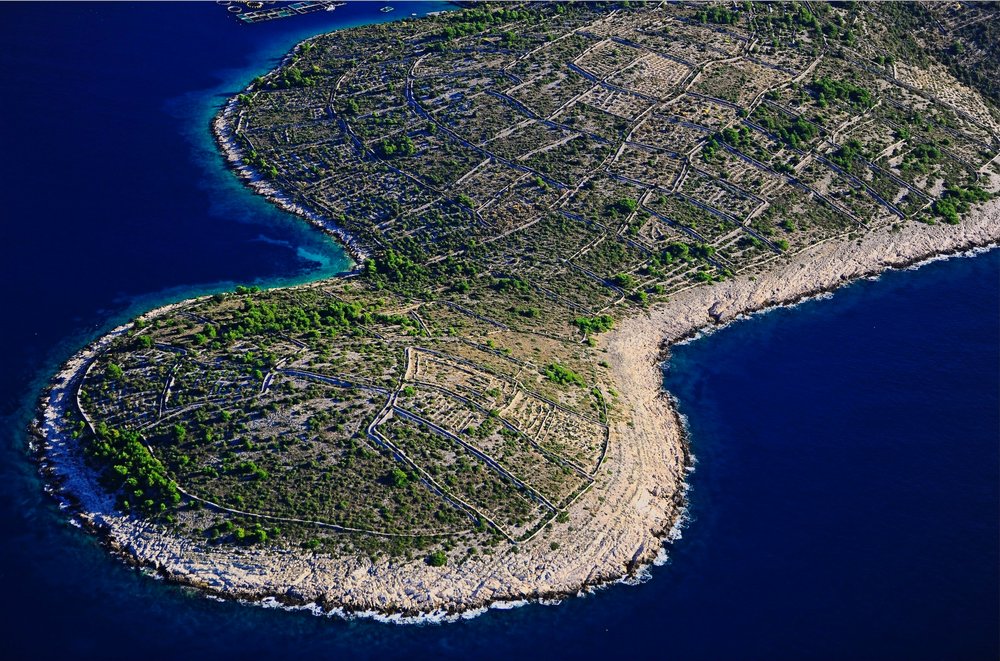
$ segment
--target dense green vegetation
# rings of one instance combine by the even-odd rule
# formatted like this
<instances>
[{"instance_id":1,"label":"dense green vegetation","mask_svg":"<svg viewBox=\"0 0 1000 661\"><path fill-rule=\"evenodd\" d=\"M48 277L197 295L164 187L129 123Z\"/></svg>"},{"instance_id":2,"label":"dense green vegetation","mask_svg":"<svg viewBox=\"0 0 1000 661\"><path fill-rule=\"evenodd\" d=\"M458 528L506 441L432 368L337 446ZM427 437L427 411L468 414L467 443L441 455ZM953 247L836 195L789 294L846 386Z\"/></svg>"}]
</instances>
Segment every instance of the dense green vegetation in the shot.
<instances>
[{"instance_id":1,"label":"dense green vegetation","mask_svg":"<svg viewBox=\"0 0 1000 661\"><path fill-rule=\"evenodd\" d=\"M230 343L242 338L277 333L302 333L310 337L333 336L340 332L364 332L363 327L384 324L398 324L415 328L417 324L413 319L398 315L387 315L378 311L376 306L366 306L358 301L348 302L330 300L319 306L306 308L299 306L283 306L267 302L258 302L248 298L244 302L241 314L230 323L224 325L218 330L212 325L207 326L204 334L195 334L195 341L200 344L217 339Z\"/></svg>"},{"instance_id":2,"label":"dense green vegetation","mask_svg":"<svg viewBox=\"0 0 1000 661\"><path fill-rule=\"evenodd\" d=\"M366 262L365 267L368 278L377 285L394 284L412 289L420 286L425 282L429 274L427 268L416 262L411 258L392 249L388 249L382 254Z\"/></svg>"},{"instance_id":3,"label":"dense green vegetation","mask_svg":"<svg viewBox=\"0 0 1000 661\"><path fill-rule=\"evenodd\" d=\"M864 156L864 149L862 144L856 139L852 139L840 147L830 158L832 162L845 169L851 169L855 159Z\"/></svg>"},{"instance_id":4,"label":"dense green vegetation","mask_svg":"<svg viewBox=\"0 0 1000 661\"><path fill-rule=\"evenodd\" d=\"M443 18L447 24L438 35L441 39L449 41L460 37L482 33L494 25L501 25L526 19L532 16L531 11L515 8L491 9L487 8L468 10Z\"/></svg>"},{"instance_id":5,"label":"dense green vegetation","mask_svg":"<svg viewBox=\"0 0 1000 661\"><path fill-rule=\"evenodd\" d=\"M976 187L967 188L949 187L941 198L936 201L933 206L934 213L950 224L958 224L960 220L960 214L966 213L970 208L971 204L988 200L991 196L980 188Z\"/></svg>"},{"instance_id":6,"label":"dense green vegetation","mask_svg":"<svg viewBox=\"0 0 1000 661\"><path fill-rule=\"evenodd\" d=\"M739 18L739 14L721 5L713 5L697 13L697 17L699 21L703 23L726 24L734 24L738 22Z\"/></svg>"},{"instance_id":7,"label":"dense green vegetation","mask_svg":"<svg viewBox=\"0 0 1000 661\"><path fill-rule=\"evenodd\" d=\"M95 427L95 435L86 446L87 455L100 467L102 483L111 491L119 494L119 505L125 510L149 516L161 514L180 502L181 497L176 485L167 475L163 464L149 452L138 432L112 428L101 420Z\"/></svg>"},{"instance_id":8,"label":"dense green vegetation","mask_svg":"<svg viewBox=\"0 0 1000 661\"><path fill-rule=\"evenodd\" d=\"M611 315L603 314L592 317L578 317L574 320L574 324L582 331L589 334L605 332L611 329L614 324L614 319Z\"/></svg>"},{"instance_id":9,"label":"dense green vegetation","mask_svg":"<svg viewBox=\"0 0 1000 661\"><path fill-rule=\"evenodd\" d=\"M837 100L846 101L853 105L863 108L871 107L876 102L868 90L844 80L838 80L827 77L821 77L812 81L809 86L809 90L815 97L817 105L824 109L831 102Z\"/></svg>"},{"instance_id":10,"label":"dense green vegetation","mask_svg":"<svg viewBox=\"0 0 1000 661\"><path fill-rule=\"evenodd\" d=\"M587 384L580 376L568 368L558 363L552 363L545 368L545 376L550 380L561 385L575 385L583 387Z\"/></svg>"},{"instance_id":11,"label":"dense green vegetation","mask_svg":"<svg viewBox=\"0 0 1000 661\"><path fill-rule=\"evenodd\" d=\"M411 138L405 135L397 137L385 138L377 143L376 151L377 155L382 158L389 158L413 156L416 152L416 148Z\"/></svg>"}]
</instances>

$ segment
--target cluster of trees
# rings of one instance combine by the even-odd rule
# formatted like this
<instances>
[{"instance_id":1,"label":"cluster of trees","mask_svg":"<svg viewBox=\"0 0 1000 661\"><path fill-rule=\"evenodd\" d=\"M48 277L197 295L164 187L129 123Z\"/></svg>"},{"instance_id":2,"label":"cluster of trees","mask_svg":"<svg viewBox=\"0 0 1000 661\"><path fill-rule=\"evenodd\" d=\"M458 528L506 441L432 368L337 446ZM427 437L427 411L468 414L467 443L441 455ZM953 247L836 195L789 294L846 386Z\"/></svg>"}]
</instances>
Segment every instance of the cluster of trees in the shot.
<instances>
[{"instance_id":1,"label":"cluster of trees","mask_svg":"<svg viewBox=\"0 0 1000 661\"><path fill-rule=\"evenodd\" d=\"M397 488L403 488L409 485L410 476L404 471L398 467L393 467L388 478L390 483Z\"/></svg>"},{"instance_id":2,"label":"cluster of trees","mask_svg":"<svg viewBox=\"0 0 1000 661\"><path fill-rule=\"evenodd\" d=\"M792 30L799 28L813 32L817 37L821 34L834 38L840 35L841 39L849 44L853 44L855 37L852 31L840 32L844 20L839 17L833 17L840 25L830 22L824 22L805 5L793 2L789 5L778 5L779 11L775 13L768 13L760 12L755 16L755 20L760 23L771 23L774 27ZM813 5L819 15L827 14L829 10L827 5L823 3L817 3Z\"/></svg>"},{"instance_id":3,"label":"cluster of trees","mask_svg":"<svg viewBox=\"0 0 1000 661\"><path fill-rule=\"evenodd\" d=\"M739 19L739 14L721 5L714 5L697 13L697 19L702 23L727 24L731 25L737 23Z\"/></svg>"},{"instance_id":4,"label":"cluster of trees","mask_svg":"<svg viewBox=\"0 0 1000 661\"><path fill-rule=\"evenodd\" d=\"M541 311L537 308L529 306L512 306L509 310L515 314L525 318L532 319L537 318L541 316Z\"/></svg>"},{"instance_id":5,"label":"cluster of trees","mask_svg":"<svg viewBox=\"0 0 1000 661\"><path fill-rule=\"evenodd\" d=\"M204 530L206 536L213 540L223 537L231 536L232 540L239 544L266 543L271 536L275 537L281 535L281 529L277 527L266 529L258 522L248 529L229 520L227 520Z\"/></svg>"},{"instance_id":6,"label":"cluster of trees","mask_svg":"<svg viewBox=\"0 0 1000 661\"><path fill-rule=\"evenodd\" d=\"M283 333L302 334L313 337L354 330L367 325L394 324L417 327L419 323L404 315L382 313L359 302L348 302L333 300L324 301L322 305L304 307L297 305L255 301L247 299L239 316L216 333L214 327L207 326L205 342L216 335L226 342L231 342L244 337L250 337L271 333Z\"/></svg>"},{"instance_id":7,"label":"cluster of trees","mask_svg":"<svg viewBox=\"0 0 1000 661\"><path fill-rule=\"evenodd\" d=\"M463 432L478 439L484 439L490 437L497 429L499 425L498 414L495 410L491 410L486 418L479 426L469 426Z\"/></svg>"},{"instance_id":8,"label":"cluster of trees","mask_svg":"<svg viewBox=\"0 0 1000 661\"><path fill-rule=\"evenodd\" d=\"M86 455L99 467L102 483L110 492L120 492L118 504L123 511L141 513L148 516L160 514L180 502L181 497L176 485L168 476L162 463L152 455L142 441L138 432L111 428L102 420L95 428L96 434L86 448Z\"/></svg>"},{"instance_id":9,"label":"cluster of trees","mask_svg":"<svg viewBox=\"0 0 1000 661\"><path fill-rule=\"evenodd\" d=\"M365 275L377 287L392 283L404 285L403 289L413 289L423 283L429 276L428 270L405 253L392 249L387 249L385 252L370 259L365 264Z\"/></svg>"},{"instance_id":10,"label":"cluster of trees","mask_svg":"<svg viewBox=\"0 0 1000 661\"><path fill-rule=\"evenodd\" d=\"M317 64L313 64L307 72L297 67L303 56L314 48L310 42L302 46L301 51L293 56L290 64L281 70L280 74L267 80L262 76L258 76L252 80L255 89L289 89L297 87L313 87L317 82L316 76L324 71ZM240 102L244 102L241 97Z\"/></svg>"},{"instance_id":11,"label":"cluster of trees","mask_svg":"<svg viewBox=\"0 0 1000 661\"><path fill-rule=\"evenodd\" d=\"M606 210L608 214L614 217L620 215L627 216L634 212L638 207L638 201L632 198L623 197L607 205Z\"/></svg>"},{"instance_id":12,"label":"cluster of trees","mask_svg":"<svg viewBox=\"0 0 1000 661\"><path fill-rule=\"evenodd\" d=\"M612 279L614 284L624 289L630 289L636 285L636 280L631 274L625 273L617 273Z\"/></svg>"},{"instance_id":13,"label":"cluster of trees","mask_svg":"<svg viewBox=\"0 0 1000 661\"><path fill-rule=\"evenodd\" d=\"M830 161L842 168L846 170L850 169L856 157L865 157L865 152L863 146L858 140L853 138L838 149L834 154L830 156Z\"/></svg>"},{"instance_id":14,"label":"cluster of trees","mask_svg":"<svg viewBox=\"0 0 1000 661\"><path fill-rule=\"evenodd\" d=\"M501 43L508 48L513 48L519 45L524 39L512 31L505 31L501 36Z\"/></svg>"},{"instance_id":15,"label":"cluster of trees","mask_svg":"<svg viewBox=\"0 0 1000 661\"><path fill-rule=\"evenodd\" d=\"M529 283L520 277L513 276L501 277L493 279L492 288L501 293L510 293L527 294L531 292L531 287Z\"/></svg>"},{"instance_id":16,"label":"cluster of trees","mask_svg":"<svg viewBox=\"0 0 1000 661\"><path fill-rule=\"evenodd\" d=\"M848 82L837 80L825 76L813 80L808 87L815 98L817 105L825 108L831 100L844 100L854 105L866 108L872 107L875 101L870 92L866 89Z\"/></svg>"},{"instance_id":17,"label":"cluster of trees","mask_svg":"<svg viewBox=\"0 0 1000 661\"><path fill-rule=\"evenodd\" d=\"M330 301L322 308L305 309L298 306L285 306L274 303L253 301L248 298L241 313L233 323L226 326L222 334L223 340L232 341L248 336L254 336L267 333L292 332L304 332L314 329L326 328L343 329L362 323L368 316L361 303L346 303L338 301Z\"/></svg>"},{"instance_id":18,"label":"cluster of trees","mask_svg":"<svg viewBox=\"0 0 1000 661\"><path fill-rule=\"evenodd\" d=\"M403 136L393 136L384 138L376 144L375 153L382 158L392 158L410 156L416 154L416 148L411 138L405 135Z\"/></svg>"},{"instance_id":19,"label":"cluster of trees","mask_svg":"<svg viewBox=\"0 0 1000 661\"><path fill-rule=\"evenodd\" d=\"M819 131L816 126L800 116L793 120L782 114L773 114L769 112L764 112L759 119L760 125L773 134L781 141L795 149L800 149L804 143L816 137Z\"/></svg>"},{"instance_id":20,"label":"cluster of trees","mask_svg":"<svg viewBox=\"0 0 1000 661\"><path fill-rule=\"evenodd\" d=\"M654 265L659 266L672 263L677 260L691 263L697 259L708 259L715 255L715 248L709 245L700 243L672 242L662 250L660 254L654 257Z\"/></svg>"},{"instance_id":21,"label":"cluster of trees","mask_svg":"<svg viewBox=\"0 0 1000 661\"><path fill-rule=\"evenodd\" d=\"M572 323L585 333L592 334L604 332L610 330L614 324L613 316L606 314L588 317L586 316L577 317Z\"/></svg>"},{"instance_id":22,"label":"cluster of trees","mask_svg":"<svg viewBox=\"0 0 1000 661\"><path fill-rule=\"evenodd\" d=\"M960 216L969 210L971 203L987 201L991 197L989 193L978 187L964 188L950 185L945 191L944 195L933 204L933 212L949 224L959 224Z\"/></svg>"},{"instance_id":23,"label":"cluster of trees","mask_svg":"<svg viewBox=\"0 0 1000 661\"><path fill-rule=\"evenodd\" d=\"M255 523L253 527L248 530L242 527L236 527L233 532L233 537L236 542L241 544L260 543L266 543L268 540L268 531L259 523Z\"/></svg>"},{"instance_id":24,"label":"cluster of trees","mask_svg":"<svg viewBox=\"0 0 1000 661\"><path fill-rule=\"evenodd\" d=\"M279 174L276 167L271 164L260 154L254 149L248 140L242 133L238 133L236 139L239 143L241 147L244 162L249 166L259 172L264 176L272 179L276 178Z\"/></svg>"},{"instance_id":25,"label":"cluster of trees","mask_svg":"<svg viewBox=\"0 0 1000 661\"><path fill-rule=\"evenodd\" d=\"M306 72L295 66L299 60L299 56L296 56L290 66L281 69L279 74L268 79L260 76L253 79L252 84L255 89L264 90L286 89L308 87L315 86L319 80L315 77L323 71L315 64ZM239 100L246 105L250 105L248 97L245 103L242 95Z\"/></svg>"},{"instance_id":26,"label":"cluster of trees","mask_svg":"<svg viewBox=\"0 0 1000 661\"><path fill-rule=\"evenodd\" d=\"M549 380L561 385L576 385L584 388L586 384L583 378L568 368L558 363L551 363L545 369L545 375Z\"/></svg>"},{"instance_id":27,"label":"cluster of trees","mask_svg":"<svg viewBox=\"0 0 1000 661\"><path fill-rule=\"evenodd\" d=\"M360 106L354 98L349 97L341 102L341 108L343 113L352 116L357 116L360 112Z\"/></svg>"},{"instance_id":28,"label":"cluster of trees","mask_svg":"<svg viewBox=\"0 0 1000 661\"><path fill-rule=\"evenodd\" d=\"M725 143L739 150L745 151L752 147L751 137L752 133L748 127L742 125L737 128L727 128L720 132L715 133L708 141L705 146L703 152L703 157L707 160L714 156L721 146L720 143Z\"/></svg>"},{"instance_id":29,"label":"cluster of trees","mask_svg":"<svg viewBox=\"0 0 1000 661\"><path fill-rule=\"evenodd\" d=\"M255 480L262 480L266 479L270 476L267 471L261 468L253 461L243 461L236 467L237 471Z\"/></svg>"},{"instance_id":30,"label":"cluster of trees","mask_svg":"<svg viewBox=\"0 0 1000 661\"><path fill-rule=\"evenodd\" d=\"M941 151L936 145L927 143L919 143L907 153L901 166L901 170L911 170L920 173L926 173L930 165L938 161L943 155Z\"/></svg>"},{"instance_id":31,"label":"cluster of trees","mask_svg":"<svg viewBox=\"0 0 1000 661\"><path fill-rule=\"evenodd\" d=\"M269 87L281 89L292 88L311 87L317 85L317 79L312 76L320 72L314 65L310 75L295 67L289 67L282 70L280 77L270 82Z\"/></svg>"},{"instance_id":32,"label":"cluster of trees","mask_svg":"<svg viewBox=\"0 0 1000 661\"><path fill-rule=\"evenodd\" d=\"M440 40L448 41L460 37L484 32L491 26L519 20L525 20L532 17L532 12L524 9L512 8L494 9L488 7L479 9L470 9L460 12L456 12L453 17L449 17L450 23L437 35Z\"/></svg>"}]
</instances>

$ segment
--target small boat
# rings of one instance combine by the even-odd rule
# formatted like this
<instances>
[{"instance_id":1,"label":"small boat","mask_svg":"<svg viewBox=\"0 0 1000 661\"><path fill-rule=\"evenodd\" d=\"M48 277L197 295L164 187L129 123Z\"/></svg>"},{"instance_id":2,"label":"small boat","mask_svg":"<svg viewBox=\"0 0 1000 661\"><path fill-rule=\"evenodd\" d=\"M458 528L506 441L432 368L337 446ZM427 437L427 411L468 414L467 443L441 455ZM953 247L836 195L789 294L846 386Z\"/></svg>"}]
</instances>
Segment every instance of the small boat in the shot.
<instances>
[{"instance_id":1,"label":"small boat","mask_svg":"<svg viewBox=\"0 0 1000 661\"><path fill-rule=\"evenodd\" d=\"M380 9L381 12L386 13L393 11L395 9L391 6L385 6Z\"/></svg>"}]
</instances>

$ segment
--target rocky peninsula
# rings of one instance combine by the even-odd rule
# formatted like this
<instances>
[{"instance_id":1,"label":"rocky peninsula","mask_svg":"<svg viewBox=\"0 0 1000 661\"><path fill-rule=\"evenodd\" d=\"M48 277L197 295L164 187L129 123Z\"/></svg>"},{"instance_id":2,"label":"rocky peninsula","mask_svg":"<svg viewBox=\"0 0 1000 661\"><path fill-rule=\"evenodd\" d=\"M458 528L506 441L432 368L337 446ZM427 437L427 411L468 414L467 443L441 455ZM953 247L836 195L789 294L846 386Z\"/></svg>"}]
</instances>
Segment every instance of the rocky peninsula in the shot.
<instances>
[{"instance_id":1,"label":"rocky peninsula","mask_svg":"<svg viewBox=\"0 0 1000 661\"><path fill-rule=\"evenodd\" d=\"M899 7L823 7L817 16L794 4L744 6L493 6L313 37L223 108L212 127L232 167L255 191L341 238L361 265L354 276L265 292L249 288L157 309L101 338L67 362L41 400L33 432L45 472L76 514L126 560L215 595L343 611L411 616L465 612L500 602L558 598L634 575L655 560L683 519L689 454L683 426L663 388L660 367L671 344L748 313L830 291L857 278L1000 241L999 114L989 91L966 86L936 60L918 71L901 43ZM901 15L920 25L927 10L911 8Z\"/></svg>"}]
</instances>

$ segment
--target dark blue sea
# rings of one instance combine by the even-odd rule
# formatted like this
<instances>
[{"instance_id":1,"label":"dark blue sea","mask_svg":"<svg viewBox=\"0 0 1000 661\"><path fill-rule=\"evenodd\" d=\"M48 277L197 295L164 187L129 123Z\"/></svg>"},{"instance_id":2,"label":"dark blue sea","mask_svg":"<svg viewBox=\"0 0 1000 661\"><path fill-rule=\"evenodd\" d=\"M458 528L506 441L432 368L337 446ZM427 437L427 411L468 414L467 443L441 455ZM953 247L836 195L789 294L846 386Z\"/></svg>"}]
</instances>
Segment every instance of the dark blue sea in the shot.
<instances>
[{"instance_id":1,"label":"dark blue sea","mask_svg":"<svg viewBox=\"0 0 1000 661\"><path fill-rule=\"evenodd\" d=\"M1000 252L939 262L852 285L832 297L760 315L676 349L664 379L689 421L696 469L691 475L690 520L666 563L639 586L615 586L554 606L531 605L445 625L402 626L363 620L349 621L213 601L138 573L106 554L94 539L71 525L43 490L23 434L39 392L55 368L83 344L134 314L162 303L247 283L273 286L309 280L350 269L351 263L331 240L245 191L214 151L208 121L226 96L272 66L297 40L332 28L442 9L440 3L394 3L395 13L379 13L381 5L353 2L335 11L252 26L240 25L217 4L0 4L0 292L4 312L0 326L0 584L4 606L0 623L0 659L559 659L998 659L1000 527Z\"/></svg>"}]
</instances>

